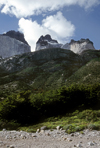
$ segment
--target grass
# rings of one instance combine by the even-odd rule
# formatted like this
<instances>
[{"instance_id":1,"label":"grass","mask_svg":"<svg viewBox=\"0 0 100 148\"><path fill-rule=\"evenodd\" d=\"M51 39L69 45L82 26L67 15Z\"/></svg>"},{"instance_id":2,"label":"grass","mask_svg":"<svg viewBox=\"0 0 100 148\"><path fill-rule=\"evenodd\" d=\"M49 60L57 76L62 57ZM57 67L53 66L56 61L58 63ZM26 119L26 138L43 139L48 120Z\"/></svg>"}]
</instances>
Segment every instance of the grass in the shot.
<instances>
[{"instance_id":1,"label":"grass","mask_svg":"<svg viewBox=\"0 0 100 148\"><path fill-rule=\"evenodd\" d=\"M82 67L71 76L69 77L67 82L66 85L70 85L71 83L84 84L91 84L100 83L100 58L97 58L92 60Z\"/></svg>"},{"instance_id":2,"label":"grass","mask_svg":"<svg viewBox=\"0 0 100 148\"><path fill-rule=\"evenodd\" d=\"M88 110L84 110L80 112L78 111L77 110L72 113L67 114L63 116L51 117L44 120L39 123L33 125L29 125L21 126L18 124L14 122L14 125L12 121L10 124L9 122L7 126L6 124L6 128L9 130L11 129L22 130L28 132L36 132L36 130L41 128L43 126L47 126L47 129L52 129L50 130L56 129L57 126L63 127L61 128L63 129L69 134L73 132L82 131L87 128L91 130L100 130L100 110L94 110L86 109ZM87 118L87 114L90 114L90 118ZM5 124L4 126L1 127L4 128L5 128ZM0 122L0 126L1 124L3 122ZM95 115L95 116L92 115L96 114Z\"/></svg>"}]
</instances>

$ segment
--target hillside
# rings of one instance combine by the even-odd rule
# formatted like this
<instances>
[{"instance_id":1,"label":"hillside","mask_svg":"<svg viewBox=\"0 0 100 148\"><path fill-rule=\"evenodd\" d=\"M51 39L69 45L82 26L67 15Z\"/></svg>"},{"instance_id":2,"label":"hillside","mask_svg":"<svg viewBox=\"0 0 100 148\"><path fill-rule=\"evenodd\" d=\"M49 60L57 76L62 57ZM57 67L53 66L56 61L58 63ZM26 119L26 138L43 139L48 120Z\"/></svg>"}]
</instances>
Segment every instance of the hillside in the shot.
<instances>
[{"instance_id":1,"label":"hillside","mask_svg":"<svg viewBox=\"0 0 100 148\"><path fill-rule=\"evenodd\" d=\"M85 51L80 55L78 55L69 50L62 49L56 48L58 49L51 49L46 49L30 53L19 55L9 58L5 59L1 59L0 64L0 72L1 70L0 77L0 82L1 98L3 94L4 95L7 95L15 92L19 92L22 90L30 89L34 90L37 89L44 90L55 89L60 87L64 85L69 85L73 83L73 82L77 83L81 81L83 84L83 80L81 75L81 69L84 69L85 73L83 77L85 79L84 82L86 81L87 83L87 78L89 79L88 82L91 83L99 82L99 69L97 72L95 69L94 77L97 76L94 80L91 73L88 69L91 69L91 65L94 61L91 62L92 59L100 57L100 51L94 50L89 50ZM96 63L94 63L94 68L97 69L99 68L99 65L96 65ZM87 68L87 64L90 60L90 63ZM79 78L75 78L79 76Z\"/></svg>"},{"instance_id":2,"label":"hillside","mask_svg":"<svg viewBox=\"0 0 100 148\"><path fill-rule=\"evenodd\" d=\"M83 65L83 63L79 55L74 54L72 51L61 49L57 48L59 49L52 49L37 51L36 52L19 55L9 58L1 60L0 65L0 71L1 69L0 78L0 87L2 91L3 89L4 94L10 91L10 93L14 91L19 91L25 89L44 89L57 88L61 86L65 83L66 78L67 78L71 75Z\"/></svg>"},{"instance_id":3,"label":"hillside","mask_svg":"<svg viewBox=\"0 0 100 148\"><path fill-rule=\"evenodd\" d=\"M100 83L100 51L94 51L96 52L88 50L86 51L84 51L81 55L84 61L87 62L84 66L81 67L81 68L68 78L68 80L66 84L67 86L74 83L77 84L83 84L87 85L85 84L89 85L89 84L91 85L96 83Z\"/></svg>"},{"instance_id":4,"label":"hillside","mask_svg":"<svg viewBox=\"0 0 100 148\"><path fill-rule=\"evenodd\" d=\"M97 59L94 59L89 62L84 66L81 68L70 77L68 78L67 85L70 85L70 83L73 84L73 83L78 84L83 84L87 85L85 84L89 85L90 84L91 85L96 83L100 83L100 58L95 58Z\"/></svg>"},{"instance_id":5,"label":"hillside","mask_svg":"<svg viewBox=\"0 0 100 148\"><path fill-rule=\"evenodd\" d=\"M57 120L60 124L63 117L63 126L69 126L74 120L74 127L69 131L71 132L76 131L78 125L80 130L86 128L90 122L93 123L96 121L99 123L100 95L100 51L94 50L87 50L83 51L80 55L73 52L69 50L58 48L52 48L50 49L46 49L33 52L26 53L8 58L4 59L0 58L0 120L1 126L0 124L0 129L4 128L11 129L19 128L19 126L23 126L32 124L32 125L40 122L47 125L55 124L54 122ZM34 131L40 124L32 126ZM87 119L87 114L90 114L88 121ZM72 120L69 119L71 115ZM98 111L94 111L95 108ZM84 120L84 126L82 125ZM94 110L89 110L92 108ZM50 122L45 122L45 120ZM66 131L70 130L68 128Z\"/></svg>"}]
</instances>

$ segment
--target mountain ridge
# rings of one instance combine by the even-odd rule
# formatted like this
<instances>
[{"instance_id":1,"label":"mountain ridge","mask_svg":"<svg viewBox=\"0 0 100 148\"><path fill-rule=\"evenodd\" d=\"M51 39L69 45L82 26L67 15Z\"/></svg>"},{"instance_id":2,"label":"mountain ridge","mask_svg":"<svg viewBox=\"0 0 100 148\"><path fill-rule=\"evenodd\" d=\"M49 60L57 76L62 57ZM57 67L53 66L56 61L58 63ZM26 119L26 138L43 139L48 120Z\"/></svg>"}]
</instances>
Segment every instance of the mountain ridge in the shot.
<instances>
[{"instance_id":1,"label":"mountain ridge","mask_svg":"<svg viewBox=\"0 0 100 148\"><path fill-rule=\"evenodd\" d=\"M70 77L74 75L74 73L78 71L81 67L86 65L91 60L96 58L100 58L100 51L94 50L86 50L80 55L76 54L72 51L58 48L46 49L37 51L14 56L9 58L3 59L0 62L0 72L1 70L0 77L0 89L4 91L2 91L3 95L5 94L9 94L9 90L10 90L10 94L13 93L28 89L36 90L41 89L43 90L56 89L65 85L70 85L74 82L69 80L69 84L68 82L68 78L70 80Z\"/></svg>"},{"instance_id":2,"label":"mountain ridge","mask_svg":"<svg viewBox=\"0 0 100 148\"><path fill-rule=\"evenodd\" d=\"M63 44L58 43L58 41L53 39L52 39L50 35L46 35L44 36L42 35L38 40L36 43L36 46L35 51L43 49L54 48L59 48L73 51L74 53L81 54L82 51L83 53L83 51L88 49L95 50L93 43L93 42L88 39L85 39L81 38L80 40L76 41L72 39L70 42L71 43L67 43L63 45Z\"/></svg>"},{"instance_id":3,"label":"mountain ridge","mask_svg":"<svg viewBox=\"0 0 100 148\"><path fill-rule=\"evenodd\" d=\"M0 88L5 94L5 92L9 93L9 89L11 93L22 90L27 89L44 89L42 90L56 89L65 85L67 85L66 86L74 82L71 80L72 81L68 83L68 79L70 80L72 76L74 77L74 75L78 70L84 66L93 59L98 58L100 58L100 51L95 49L86 49L87 46L83 46L86 48L81 48L84 50L81 50L80 54L68 49L64 49L60 47L58 48L51 46L50 47L42 49L43 50L37 50L33 52L26 52L11 56L4 59L0 56L0 72L1 70L0 77ZM41 36L37 42L37 44L41 44L43 43L44 44L43 48L45 46L45 42L47 44L51 42L54 44L59 44L57 40L52 39L50 35L46 35L45 37ZM85 42L86 42L92 45L93 48L93 43L88 39L82 39L78 41L70 40L72 41L68 44L70 45L77 44L75 43L81 44ZM19 32L16 33L11 31L8 35L13 33L12 37L16 34L20 37ZM11 37L5 35L2 37L6 37L11 39L12 40L17 40L14 38L9 38ZM24 43L22 43L26 45L24 46L30 46ZM23 36L22 33L21 36ZM21 41L16 41L19 42Z\"/></svg>"}]
</instances>

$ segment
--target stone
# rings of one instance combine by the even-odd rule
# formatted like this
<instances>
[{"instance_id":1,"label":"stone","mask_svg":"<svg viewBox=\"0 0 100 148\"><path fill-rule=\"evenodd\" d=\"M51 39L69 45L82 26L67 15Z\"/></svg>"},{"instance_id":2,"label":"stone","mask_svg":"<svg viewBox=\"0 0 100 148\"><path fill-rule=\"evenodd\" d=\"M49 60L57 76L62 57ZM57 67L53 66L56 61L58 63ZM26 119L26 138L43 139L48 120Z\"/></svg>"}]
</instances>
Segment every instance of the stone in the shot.
<instances>
[{"instance_id":1,"label":"stone","mask_svg":"<svg viewBox=\"0 0 100 148\"><path fill-rule=\"evenodd\" d=\"M89 147L90 146L94 146L94 143L92 142L88 142Z\"/></svg>"},{"instance_id":2,"label":"stone","mask_svg":"<svg viewBox=\"0 0 100 148\"><path fill-rule=\"evenodd\" d=\"M74 133L72 133L71 135L73 138L74 134Z\"/></svg>"},{"instance_id":3,"label":"stone","mask_svg":"<svg viewBox=\"0 0 100 148\"><path fill-rule=\"evenodd\" d=\"M20 137L23 139L26 139L27 138L26 135L22 134Z\"/></svg>"},{"instance_id":4,"label":"stone","mask_svg":"<svg viewBox=\"0 0 100 148\"><path fill-rule=\"evenodd\" d=\"M7 130L5 129L1 130L4 132Z\"/></svg>"},{"instance_id":5,"label":"stone","mask_svg":"<svg viewBox=\"0 0 100 148\"><path fill-rule=\"evenodd\" d=\"M37 129L36 133L39 133L40 131L40 129Z\"/></svg>"},{"instance_id":6,"label":"stone","mask_svg":"<svg viewBox=\"0 0 100 148\"><path fill-rule=\"evenodd\" d=\"M73 140L69 138L68 139L67 137L67 141L70 142Z\"/></svg>"},{"instance_id":7,"label":"stone","mask_svg":"<svg viewBox=\"0 0 100 148\"><path fill-rule=\"evenodd\" d=\"M46 130L47 128L48 127L44 126L39 129L43 130Z\"/></svg>"},{"instance_id":8,"label":"stone","mask_svg":"<svg viewBox=\"0 0 100 148\"><path fill-rule=\"evenodd\" d=\"M83 147L80 143L75 146L79 148L82 147Z\"/></svg>"},{"instance_id":9,"label":"stone","mask_svg":"<svg viewBox=\"0 0 100 148\"><path fill-rule=\"evenodd\" d=\"M63 139L64 141L68 139L66 138L65 136Z\"/></svg>"},{"instance_id":10,"label":"stone","mask_svg":"<svg viewBox=\"0 0 100 148\"><path fill-rule=\"evenodd\" d=\"M45 134L48 136L50 136L50 133Z\"/></svg>"},{"instance_id":11,"label":"stone","mask_svg":"<svg viewBox=\"0 0 100 148\"><path fill-rule=\"evenodd\" d=\"M15 148L15 146L14 145L10 145L9 148Z\"/></svg>"},{"instance_id":12,"label":"stone","mask_svg":"<svg viewBox=\"0 0 100 148\"><path fill-rule=\"evenodd\" d=\"M40 133L43 134L45 133L45 130L41 130Z\"/></svg>"},{"instance_id":13,"label":"stone","mask_svg":"<svg viewBox=\"0 0 100 148\"><path fill-rule=\"evenodd\" d=\"M53 135L53 137L56 137L56 135Z\"/></svg>"},{"instance_id":14,"label":"stone","mask_svg":"<svg viewBox=\"0 0 100 148\"><path fill-rule=\"evenodd\" d=\"M58 126L56 128L57 130L61 130L59 129L62 127Z\"/></svg>"},{"instance_id":15,"label":"stone","mask_svg":"<svg viewBox=\"0 0 100 148\"><path fill-rule=\"evenodd\" d=\"M33 134L32 137L36 137L38 136Z\"/></svg>"}]
</instances>

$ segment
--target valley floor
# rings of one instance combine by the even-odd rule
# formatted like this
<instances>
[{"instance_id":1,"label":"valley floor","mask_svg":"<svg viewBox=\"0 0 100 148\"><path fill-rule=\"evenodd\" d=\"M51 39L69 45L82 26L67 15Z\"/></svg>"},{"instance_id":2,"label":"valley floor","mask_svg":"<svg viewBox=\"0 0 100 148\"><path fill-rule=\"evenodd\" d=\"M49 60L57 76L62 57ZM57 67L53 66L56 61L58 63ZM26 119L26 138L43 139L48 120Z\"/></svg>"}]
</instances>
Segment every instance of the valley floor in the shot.
<instances>
[{"instance_id":1,"label":"valley floor","mask_svg":"<svg viewBox=\"0 0 100 148\"><path fill-rule=\"evenodd\" d=\"M29 133L22 131L8 131L4 130L0 132L0 147L3 148L8 148L6 147L13 148L72 148L76 147L91 148L100 148L100 131L92 130L85 129L83 132L76 132L71 134L67 134L64 130L56 130L50 131L52 130L42 130L41 132L37 133Z\"/></svg>"}]
</instances>

